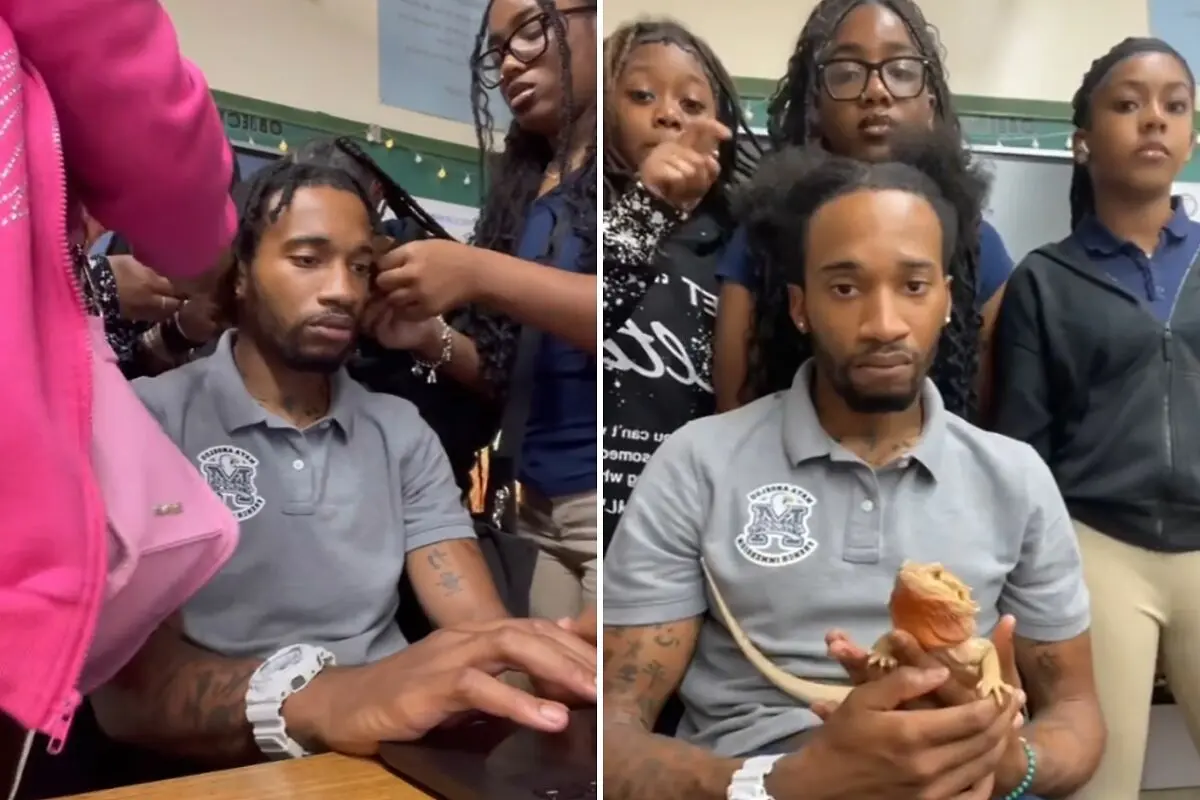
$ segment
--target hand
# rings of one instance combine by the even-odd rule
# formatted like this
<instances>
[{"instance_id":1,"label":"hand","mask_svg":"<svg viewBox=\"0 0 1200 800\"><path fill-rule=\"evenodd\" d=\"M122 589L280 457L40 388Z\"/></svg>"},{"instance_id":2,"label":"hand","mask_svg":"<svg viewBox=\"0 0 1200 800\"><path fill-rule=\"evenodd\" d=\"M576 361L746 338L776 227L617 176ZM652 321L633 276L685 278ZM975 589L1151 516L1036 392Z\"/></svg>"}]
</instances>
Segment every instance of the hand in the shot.
<instances>
[{"instance_id":1,"label":"hand","mask_svg":"<svg viewBox=\"0 0 1200 800\"><path fill-rule=\"evenodd\" d=\"M385 300L375 300L369 305L364 313L361 324L362 330L388 349L409 351L419 357L428 361L436 360L442 351L443 322L439 316L417 321L401 318Z\"/></svg>"},{"instance_id":2,"label":"hand","mask_svg":"<svg viewBox=\"0 0 1200 800\"><path fill-rule=\"evenodd\" d=\"M720 174L720 166L717 156L719 143L730 138L731 133L722 123L712 119L699 119L690 122L677 139L660 143L644 159L639 170L639 180L651 192L679 210L688 212L694 209L708 192Z\"/></svg>"},{"instance_id":3,"label":"hand","mask_svg":"<svg viewBox=\"0 0 1200 800\"><path fill-rule=\"evenodd\" d=\"M197 345L202 345L216 338L224 328L221 311L211 297L204 295L187 299L183 304L176 319L176 324L181 334L189 341Z\"/></svg>"},{"instance_id":4,"label":"hand","mask_svg":"<svg viewBox=\"0 0 1200 800\"><path fill-rule=\"evenodd\" d=\"M951 678L947 668L919 669L903 665L883 677L856 687L797 756L796 769L805 761L809 773L793 776L796 783L803 781L815 797L947 800L983 800L992 796L995 772L1006 750L1019 698L1010 698L1003 706L988 698L949 708L908 711L900 710L905 703L935 692ZM790 768L777 766L768 778L768 789L779 797L784 797L770 784L787 785Z\"/></svg>"},{"instance_id":5,"label":"hand","mask_svg":"<svg viewBox=\"0 0 1200 800\"><path fill-rule=\"evenodd\" d=\"M598 639L597 622L597 611L595 603L587 606L577 618L566 618L559 620L557 624L565 630L572 632L591 644L594 648L597 644Z\"/></svg>"},{"instance_id":6,"label":"hand","mask_svg":"<svg viewBox=\"0 0 1200 800\"><path fill-rule=\"evenodd\" d=\"M388 252L380 258L376 285L399 318L407 320L426 320L467 304L475 298L480 250L462 243L444 240L422 240L408 243Z\"/></svg>"},{"instance_id":7,"label":"hand","mask_svg":"<svg viewBox=\"0 0 1200 800\"><path fill-rule=\"evenodd\" d=\"M855 685L880 677L867 664L869 653L856 644L842 631L834 630L827 633L826 640L830 656L839 661ZM976 688L977 676L967 669L951 669L955 680L948 682L930 697L916 699L905 708L923 708L966 704L978 699ZM999 655L1003 681L1016 689L1021 689L1020 677L1015 661L1013 642L1015 618L1010 615L1003 615L992 632L991 639ZM888 634L890 650L900 664L921 668L949 666L925 651L909 633L894 630ZM813 711L820 716L829 714L829 705L822 704ZM1024 722L1024 714L1016 716L1015 723L1019 728Z\"/></svg>"},{"instance_id":8,"label":"hand","mask_svg":"<svg viewBox=\"0 0 1200 800\"><path fill-rule=\"evenodd\" d=\"M548 620L507 619L440 630L387 659L362 667L328 669L283 704L289 732L300 741L315 741L344 754L366 756L375 754L381 741L414 741L442 723L465 712L477 711L508 719L537 730L557 733L568 725L567 709L559 702L540 699L504 683L496 677L509 670L521 671L543 684L570 689L575 697L596 702L596 655L594 649Z\"/></svg>"},{"instance_id":9,"label":"hand","mask_svg":"<svg viewBox=\"0 0 1200 800\"><path fill-rule=\"evenodd\" d=\"M116 283L121 313L125 319L131 321L157 323L170 318L181 306L183 295L166 279L128 255L114 255L107 258Z\"/></svg>"}]
</instances>

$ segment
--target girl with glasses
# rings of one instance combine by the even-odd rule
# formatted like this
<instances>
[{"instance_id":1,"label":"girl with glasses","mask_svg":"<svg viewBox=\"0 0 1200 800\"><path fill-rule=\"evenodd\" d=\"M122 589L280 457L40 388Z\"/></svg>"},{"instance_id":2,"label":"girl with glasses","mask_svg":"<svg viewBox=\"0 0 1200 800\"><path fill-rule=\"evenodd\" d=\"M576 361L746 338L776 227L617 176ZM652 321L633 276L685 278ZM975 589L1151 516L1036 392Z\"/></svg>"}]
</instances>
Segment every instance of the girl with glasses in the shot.
<instances>
[{"instance_id":1,"label":"girl with glasses","mask_svg":"<svg viewBox=\"0 0 1200 800\"><path fill-rule=\"evenodd\" d=\"M784 77L769 105L768 134L773 147L818 145L834 153L866 161L887 160L893 134L904 127L958 126L936 37L918 6L910 0L822 0L814 9L802 31ZM781 273L767 269L740 233L717 271L722 280L714 361L718 409L725 410L790 386L799 365L812 353L808 340L796 331L787 313L787 289ZM931 374L951 411L968 418L978 415L980 362L1002 288L1013 264L996 230L980 218L962 220L952 267L954 307Z\"/></svg>"},{"instance_id":2,"label":"girl with glasses","mask_svg":"<svg viewBox=\"0 0 1200 800\"><path fill-rule=\"evenodd\" d=\"M596 214L596 4L579 0L492 0L486 5L472 58L472 109L486 176L486 191L471 245L436 239L403 244L380 259L372 332L379 344L413 353L417 370L431 381L450 381L473 389L487 403L487 411L462 421L485 432L481 446L495 439L515 369L524 390L506 419L525 436L515 459L521 490L516 529L539 547L531 604L532 615L557 618L574 617L594 598L596 557ZM494 118L489 90L497 88L513 116L500 153L493 149Z\"/></svg>"}]
</instances>

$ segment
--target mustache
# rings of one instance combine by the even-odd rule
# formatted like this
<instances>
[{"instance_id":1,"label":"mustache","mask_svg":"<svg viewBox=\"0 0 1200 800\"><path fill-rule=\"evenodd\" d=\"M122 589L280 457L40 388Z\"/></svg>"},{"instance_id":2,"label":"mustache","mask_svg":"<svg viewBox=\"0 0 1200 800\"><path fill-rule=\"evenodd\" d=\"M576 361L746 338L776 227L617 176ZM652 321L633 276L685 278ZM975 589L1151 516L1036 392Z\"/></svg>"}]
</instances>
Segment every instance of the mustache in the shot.
<instances>
[{"instance_id":1,"label":"mustache","mask_svg":"<svg viewBox=\"0 0 1200 800\"><path fill-rule=\"evenodd\" d=\"M353 328L357 327L358 320L356 316L347 312L328 312L306 319L302 324L305 326L325 326L335 328Z\"/></svg>"}]
</instances>

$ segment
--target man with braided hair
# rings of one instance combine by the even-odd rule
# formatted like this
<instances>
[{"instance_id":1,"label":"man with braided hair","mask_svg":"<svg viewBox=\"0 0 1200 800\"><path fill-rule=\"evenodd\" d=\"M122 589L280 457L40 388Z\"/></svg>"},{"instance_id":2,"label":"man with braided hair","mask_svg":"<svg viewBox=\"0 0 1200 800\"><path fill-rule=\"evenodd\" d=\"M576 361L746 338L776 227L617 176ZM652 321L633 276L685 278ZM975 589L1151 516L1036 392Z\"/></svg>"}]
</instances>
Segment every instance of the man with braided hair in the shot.
<instances>
[{"instance_id":1,"label":"man with braided hair","mask_svg":"<svg viewBox=\"0 0 1200 800\"><path fill-rule=\"evenodd\" d=\"M546 730L564 727L567 710L502 684L495 676L534 657L540 677L576 697L594 687L594 646L554 623L508 619L438 440L410 402L363 388L342 367L353 349L375 269L378 217L363 185L339 167L281 160L252 177L235 240L231 305L237 328L223 335L213 355L133 385L143 402L239 521L241 540L229 563L143 649L112 683L93 697L98 721L110 736L209 766L226 766L329 749L365 755L390 738L418 738L453 712L479 707ZM418 602L443 635L409 643L397 622L400 573L407 573ZM520 640L523 653L505 653Z\"/></svg>"},{"instance_id":2,"label":"man with braided hair","mask_svg":"<svg viewBox=\"0 0 1200 800\"><path fill-rule=\"evenodd\" d=\"M887 158L892 138L903 128L941 125L958 130L939 42L933 29L914 0L821 0L808 18L778 89L769 106L768 129L772 147L817 146L837 154L869 162ZM783 265L771 263L743 233L731 245L717 273L722 280L714 370L719 409L724 410L789 386L799 364L812 353L807 336L797 336L788 318ZM987 339L1012 262L996 230L981 218L981 207L960 219L956 252L948 267L953 278L951 323L944 329L932 375L952 412L974 420L981 413L980 402L987 403L986 377ZM962 147L963 165L970 160Z\"/></svg>"}]
</instances>

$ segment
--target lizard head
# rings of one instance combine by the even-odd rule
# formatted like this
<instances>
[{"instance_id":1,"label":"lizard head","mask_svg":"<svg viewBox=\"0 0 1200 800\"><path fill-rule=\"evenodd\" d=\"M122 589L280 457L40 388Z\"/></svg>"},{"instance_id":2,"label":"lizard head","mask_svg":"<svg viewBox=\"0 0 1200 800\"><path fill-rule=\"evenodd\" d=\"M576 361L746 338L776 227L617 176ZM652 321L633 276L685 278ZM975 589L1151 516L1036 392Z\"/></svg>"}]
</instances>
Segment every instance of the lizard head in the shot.
<instances>
[{"instance_id":1,"label":"lizard head","mask_svg":"<svg viewBox=\"0 0 1200 800\"><path fill-rule=\"evenodd\" d=\"M897 575L889 605L893 626L914 636L924 649L929 650L957 645L975 635L978 606L972 599L970 588L939 563L924 564L905 562Z\"/></svg>"}]
</instances>

